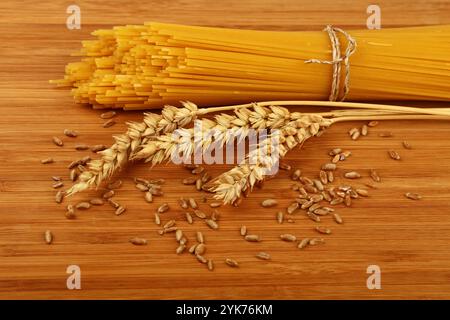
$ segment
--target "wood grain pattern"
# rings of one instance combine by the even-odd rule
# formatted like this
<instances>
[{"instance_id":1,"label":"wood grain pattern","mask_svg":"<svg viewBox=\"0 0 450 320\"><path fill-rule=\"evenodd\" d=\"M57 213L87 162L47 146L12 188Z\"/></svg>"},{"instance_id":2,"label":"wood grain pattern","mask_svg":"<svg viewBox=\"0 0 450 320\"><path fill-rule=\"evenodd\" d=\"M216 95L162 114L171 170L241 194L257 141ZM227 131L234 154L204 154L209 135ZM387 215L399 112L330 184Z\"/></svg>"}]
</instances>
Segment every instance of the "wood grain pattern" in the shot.
<instances>
[{"instance_id":1,"label":"wood grain pattern","mask_svg":"<svg viewBox=\"0 0 450 320\"><path fill-rule=\"evenodd\" d=\"M325 245L299 251L292 245L278 240L279 234L289 232L302 236L313 236L314 223L300 214L294 223L276 224L274 218L277 208L263 209L257 204L266 197L281 198L279 208L283 208L294 195L285 171L255 192L238 208L221 208L220 231L212 231L197 220L192 227L180 222L192 244L195 230L204 230L208 247L207 255L216 261L216 270L210 273L190 255L175 256L176 243L171 235L159 236L152 220L156 206L166 200L173 208L162 219L181 218L184 213L177 209L176 201L181 196L202 196L178 181L188 173L184 169L171 165L159 166L150 172L145 164L138 164L120 173L125 182L117 197L129 210L118 218L107 205L80 213L76 221L65 220L63 207L54 203L50 177L59 174L68 182L66 165L72 160L90 153L73 150L75 143L111 144L111 134L123 132L126 120L140 120L141 114L132 112L118 114L119 125L103 130L97 111L74 104L68 91L54 89L47 80L62 77L64 65L74 59L69 56L94 29L128 23L138 24L148 20L203 25L281 30L316 30L329 23L348 28L365 26L367 1L277 1L243 0L209 1L203 1L76 1L82 11L82 30L70 31L65 26L67 1L2 1L0 8L0 298L72 299L77 298L128 298L132 299L209 298L305 299L450 298L450 127L447 122L384 122L367 137L356 142L349 140L346 132L353 124L337 124L321 137L307 142L303 149L288 155L289 162L311 176L327 158L327 150L337 146L351 150L353 155L341 168L359 170L367 176L367 169L376 168L384 178L380 188L372 192L369 198L356 201L354 207L338 209L346 222L338 227L329 219L322 223L333 228ZM450 23L450 3L446 1L384 1L377 1L382 9L383 26L417 25ZM166 178L165 196L152 205L146 204L131 182L133 176ZM66 267L72 264L79 265L82 271L82 290L66 290ZM368 290L366 268L372 264L380 265L382 273L382 290ZM77 139L65 138L65 147L59 148L50 143L53 135L61 135L65 127L81 132ZM262 243L246 243L237 232L242 224L263 237ZM397 162L389 160L386 152L388 148L398 149L404 160ZM132 246L127 240L135 236L148 238L149 246ZM259 261L254 256L257 251L267 251L273 256L272 262ZM242 263L239 269L228 268L222 261L230 256ZM405 191L422 193L423 200L414 202L403 197ZM45 245L42 232L51 229L55 237L53 245ZM382 139L376 136L379 131L392 131L395 137ZM49 156L55 157L55 164L41 165L39 160ZM73 201L88 198L98 193L94 191L75 197ZM401 140L409 140L413 150L402 150ZM224 166L214 166L208 169L215 175L224 170Z\"/></svg>"}]
</instances>

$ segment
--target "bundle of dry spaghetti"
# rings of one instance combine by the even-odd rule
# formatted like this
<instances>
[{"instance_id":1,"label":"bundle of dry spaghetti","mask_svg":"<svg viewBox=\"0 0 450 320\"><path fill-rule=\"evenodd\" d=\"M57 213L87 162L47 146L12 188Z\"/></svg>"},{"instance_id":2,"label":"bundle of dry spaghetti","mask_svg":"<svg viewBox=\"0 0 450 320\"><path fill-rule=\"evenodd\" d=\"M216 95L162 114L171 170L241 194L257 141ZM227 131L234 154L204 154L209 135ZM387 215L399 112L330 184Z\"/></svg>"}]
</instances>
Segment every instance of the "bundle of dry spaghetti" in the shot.
<instances>
[{"instance_id":1,"label":"bundle of dry spaghetti","mask_svg":"<svg viewBox=\"0 0 450 320\"><path fill-rule=\"evenodd\" d=\"M98 30L92 33L97 39L82 42L81 61L67 64L64 80L51 81L61 86L70 86L77 102L90 104L97 108L151 109L183 100L191 100L198 104L208 106L267 100L329 100L333 77L337 68L342 69L337 73L338 89L337 100L341 100L345 93L345 84L349 84L346 99L351 101L388 99L399 100L434 100L449 101L450 94L450 25L374 30L348 30L335 33L338 41L334 44L331 34L323 31L283 32L244 30L177 25L151 22L144 25L131 25L116 27L110 30Z\"/></svg>"}]
</instances>

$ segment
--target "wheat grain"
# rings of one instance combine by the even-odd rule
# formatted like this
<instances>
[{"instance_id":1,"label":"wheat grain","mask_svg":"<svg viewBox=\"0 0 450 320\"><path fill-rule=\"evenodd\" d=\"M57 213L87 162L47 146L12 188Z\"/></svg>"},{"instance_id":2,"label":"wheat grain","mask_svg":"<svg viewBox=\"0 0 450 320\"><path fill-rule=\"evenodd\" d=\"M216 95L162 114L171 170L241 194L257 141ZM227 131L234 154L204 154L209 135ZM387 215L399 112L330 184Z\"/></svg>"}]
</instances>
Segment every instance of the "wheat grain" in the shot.
<instances>
[{"instance_id":1,"label":"wheat grain","mask_svg":"<svg viewBox=\"0 0 450 320\"><path fill-rule=\"evenodd\" d=\"M236 268L237 267L239 267L239 263L235 260L228 258L224 260L226 261L225 262L228 266Z\"/></svg>"},{"instance_id":2,"label":"wheat grain","mask_svg":"<svg viewBox=\"0 0 450 320\"><path fill-rule=\"evenodd\" d=\"M271 258L270 254L269 254L265 252L258 252L256 255L257 258L263 260L270 260Z\"/></svg>"},{"instance_id":3,"label":"wheat grain","mask_svg":"<svg viewBox=\"0 0 450 320\"><path fill-rule=\"evenodd\" d=\"M50 164L54 162L54 159L50 157L48 158L42 159L41 162L43 164Z\"/></svg>"},{"instance_id":4,"label":"wheat grain","mask_svg":"<svg viewBox=\"0 0 450 320\"><path fill-rule=\"evenodd\" d=\"M203 211L196 209L195 208L194 213L197 217L201 219L205 219L206 218L206 214Z\"/></svg>"},{"instance_id":5,"label":"wheat grain","mask_svg":"<svg viewBox=\"0 0 450 320\"><path fill-rule=\"evenodd\" d=\"M68 137L77 137L78 135L78 133L76 131L68 129L64 129L63 133Z\"/></svg>"},{"instance_id":6,"label":"wheat grain","mask_svg":"<svg viewBox=\"0 0 450 320\"><path fill-rule=\"evenodd\" d=\"M75 150L79 151L83 151L89 149L89 146L85 144L79 144L75 145Z\"/></svg>"},{"instance_id":7,"label":"wheat grain","mask_svg":"<svg viewBox=\"0 0 450 320\"><path fill-rule=\"evenodd\" d=\"M406 194L405 192L405 197L406 197L412 200L419 200L423 197L420 194L416 193L407 192Z\"/></svg>"},{"instance_id":8,"label":"wheat grain","mask_svg":"<svg viewBox=\"0 0 450 320\"><path fill-rule=\"evenodd\" d=\"M284 241L291 242L295 242L297 238L296 237L295 235L289 234L282 234L281 236L280 234L280 239Z\"/></svg>"},{"instance_id":9,"label":"wheat grain","mask_svg":"<svg viewBox=\"0 0 450 320\"><path fill-rule=\"evenodd\" d=\"M220 214L217 210L213 210L211 214L211 218L212 220L217 222L219 220L220 216Z\"/></svg>"},{"instance_id":10,"label":"wheat grain","mask_svg":"<svg viewBox=\"0 0 450 320\"><path fill-rule=\"evenodd\" d=\"M187 202L184 198L180 198L178 201L181 208L184 209L188 209L189 207L188 200Z\"/></svg>"},{"instance_id":11,"label":"wheat grain","mask_svg":"<svg viewBox=\"0 0 450 320\"><path fill-rule=\"evenodd\" d=\"M170 207L169 207L168 203L164 203L160 205L157 210L158 213L164 213L168 211Z\"/></svg>"},{"instance_id":12,"label":"wheat grain","mask_svg":"<svg viewBox=\"0 0 450 320\"><path fill-rule=\"evenodd\" d=\"M358 172L354 171L350 171L352 172L346 172L344 175L345 178L350 179L356 179L361 178L361 176Z\"/></svg>"},{"instance_id":13,"label":"wheat grain","mask_svg":"<svg viewBox=\"0 0 450 320\"><path fill-rule=\"evenodd\" d=\"M294 202L290 204L286 210L287 213L290 214L294 213L299 207L299 203L298 202ZM280 213L283 214L282 212L278 212L277 217L278 222L282 224L283 218L282 214L280 217Z\"/></svg>"},{"instance_id":14,"label":"wheat grain","mask_svg":"<svg viewBox=\"0 0 450 320\"><path fill-rule=\"evenodd\" d=\"M116 121L112 119L108 119L110 120L105 121L102 126L104 127L102 128L108 128L114 126L116 123Z\"/></svg>"},{"instance_id":15,"label":"wheat grain","mask_svg":"<svg viewBox=\"0 0 450 320\"><path fill-rule=\"evenodd\" d=\"M399 153L393 150L389 150L391 151L388 151L388 153L391 159L396 160L400 160L401 158L399 154L397 154Z\"/></svg>"},{"instance_id":16,"label":"wheat grain","mask_svg":"<svg viewBox=\"0 0 450 320\"><path fill-rule=\"evenodd\" d=\"M192 216L189 212L185 212L186 221L190 224L193 224L193 220Z\"/></svg>"},{"instance_id":17,"label":"wheat grain","mask_svg":"<svg viewBox=\"0 0 450 320\"><path fill-rule=\"evenodd\" d=\"M328 228L321 226L317 226L314 228L318 233L325 234L331 234L331 230Z\"/></svg>"},{"instance_id":18,"label":"wheat grain","mask_svg":"<svg viewBox=\"0 0 450 320\"><path fill-rule=\"evenodd\" d=\"M176 250L176 254L181 254L185 251L186 247L186 245L182 244L180 244L177 248Z\"/></svg>"},{"instance_id":19,"label":"wheat grain","mask_svg":"<svg viewBox=\"0 0 450 320\"><path fill-rule=\"evenodd\" d=\"M59 182L55 182L52 186L55 190L56 189L60 188L64 185L62 181L57 181Z\"/></svg>"},{"instance_id":20,"label":"wheat grain","mask_svg":"<svg viewBox=\"0 0 450 320\"><path fill-rule=\"evenodd\" d=\"M212 208L216 208L221 206L223 204L220 202L212 202L208 205Z\"/></svg>"},{"instance_id":21,"label":"wheat grain","mask_svg":"<svg viewBox=\"0 0 450 320\"><path fill-rule=\"evenodd\" d=\"M55 195L55 202L59 204L63 202L65 192L61 190L59 190Z\"/></svg>"},{"instance_id":22,"label":"wheat grain","mask_svg":"<svg viewBox=\"0 0 450 320\"><path fill-rule=\"evenodd\" d=\"M370 194L369 193L368 190L359 188L355 190L356 193L361 196L366 197Z\"/></svg>"},{"instance_id":23,"label":"wheat grain","mask_svg":"<svg viewBox=\"0 0 450 320\"><path fill-rule=\"evenodd\" d=\"M148 244L148 240L143 238L134 237L129 240L129 242L135 245L146 245Z\"/></svg>"},{"instance_id":24,"label":"wheat grain","mask_svg":"<svg viewBox=\"0 0 450 320\"><path fill-rule=\"evenodd\" d=\"M219 226L216 221L215 221L211 219L205 219L205 222L208 226L209 227L214 230L216 230L220 227Z\"/></svg>"},{"instance_id":25,"label":"wheat grain","mask_svg":"<svg viewBox=\"0 0 450 320\"><path fill-rule=\"evenodd\" d=\"M46 230L44 234L44 239L47 245L48 244L52 244L53 240L53 235L51 231L50 230Z\"/></svg>"},{"instance_id":26,"label":"wheat grain","mask_svg":"<svg viewBox=\"0 0 450 320\"><path fill-rule=\"evenodd\" d=\"M183 237L183 231L181 229L178 229L177 231L176 229L175 236L176 239L179 243L180 241Z\"/></svg>"},{"instance_id":27,"label":"wheat grain","mask_svg":"<svg viewBox=\"0 0 450 320\"><path fill-rule=\"evenodd\" d=\"M52 138L53 143L57 146L61 146L60 147L64 145L63 141L58 137L55 136L53 137Z\"/></svg>"},{"instance_id":28,"label":"wheat grain","mask_svg":"<svg viewBox=\"0 0 450 320\"><path fill-rule=\"evenodd\" d=\"M403 141L402 144L405 149L412 149L412 147L410 143L406 141Z\"/></svg>"},{"instance_id":29,"label":"wheat grain","mask_svg":"<svg viewBox=\"0 0 450 320\"><path fill-rule=\"evenodd\" d=\"M123 206L120 206L116 209L115 214L115 215L119 215L123 214L126 210L127 209Z\"/></svg>"},{"instance_id":30,"label":"wheat grain","mask_svg":"<svg viewBox=\"0 0 450 320\"><path fill-rule=\"evenodd\" d=\"M75 207L76 207L76 209L82 210L86 210L90 208L91 206L92 205L88 202L85 201L77 203Z\"/></svg>"},{"instance_id":31,"label":"wheat grain","mask_svg":"<svg viewBox=\"0 0 450 320\"><path fill-rule=\"evenodd\" d=\"M370 175L373 181L378 182L382 181L381 180L380 176L378 175L377 171L376 171L372 169L370 171Z\"/></svg>"},{"instance_id":32,"label":"wheat grain","mask_svg":"<svg viewBox=\"0 0 450 320\"><path fill-rule=\"evenodd\" d=\"M108 202L113 208L118 209L121 205L117 202L115 201L111 198L110 198L106 200L108 201Z\"/></svg>"},{"instance_id":33,"label":"wheat grain","mask_svg":"<svg viewBox=\"0 0 450 320\"><path fill-rule=\"evenodd\" d=\"M202 256L200 255L195 255L198 261L204 264L207 264L208 262L208 260Z\"/></svg>"},{"instance_id":34,"label":"wheat grain","mask_svg":"<svg viewBox=\"0 0 450 320\"><path fill-rule=\"evenodd\" d=\"M204 243L199 243L195 248L194 252L196 255L200 255L202 256L206 251L206 247Z\"/></svg>"},{"instance_id":35,"label":"wheat grain","mask_svg":"<svg viewBox=\"0 0 450 320\"><path fill-rule=\"evenodd\" d=\"M333 217L336 223L341 224L343 223L343 221L341 217L338 213L333 213Z\"/></svg>"},{"instance_id":36,"label":"wheat grain","mask_svg":"<svg viewBox=\"0 0 450 320\"><path fill-rule=\"evenodd\" d=\"M299 242L297 247L299 248L297 249L302 249L306 247L309 244L310 240L309 238L305 238L303 239Z\"/></svg>"},{"instance_id":37,"label":"wheat grain","mask_svg":"<svg viewBox=\"0 0 450 320\"><path fill-rule=\"evenodd\" d=\"M336 166L337 167L335 163L327 163L323 165L322 165L321 169L325 171L332 171L336 170Z\"/></svg>"},{"instance_id":38,"label":"wheat grain","mask_svg":"<svg viewBox=\"0 0 450 320\"><path fill-rule=\"evenodd\" d=\"M99 145L95 145L91 147L91 151L95 153L97 153L106 149L107 149L107 146L102 144L97 144Z\"/></svg>"},{"instance_id":39,"label":"wheat grain","mask_svg":"<svg viewBox=\"0 0 450 320\"><path fill-rule=\"evenodd\" d=\"M382 132L378 134L379 137L386 138L393 137L393 134L390 132Z\"/></svg>"},{"instance_id":40,"label":"wheat grain","mask_svg":"<svg viewBox=\"0 0 450 320\"><path fill-rule=\"evenodd\" d=\"M260 242L261 240L259 236L259 235L252 234L248 234L244 236L244 239L249 242Z\"/></svg>"},{"instance_id":41,"label":"wheat grain","mask_svg":"<svg viewBox=\"0 0 450 320\"><path fill-rule=\"evenodd\" d=\"M312 238L314 239L310 239L308 244L313 246L315 245L324 244L325 242L325 240L321 238Z\"/></svg>"},{"instance_id":42,"label":"wheat grain","mask_svg":"<svg viewBox=\"0 0 450 320\"><path fill-rule=\"evenodd\" d=\"M196 248L198 244L193 244L188 250L189 253L194 254Z\"/></svg>"},{"instance_id":43,"label":"wheat grain","mask_svg":"<svg viewBox=\"0 0 450 320\"><path fill-rule=\"evenodd\" d=\"M159 226L160 224L161 226L161 219L158 213L157 212L154 214L154 218L155 224Z\"/></svg>"},{"instance_id":44,"label":"wheat grain","mask_svg":"<svg viewBox=\"0 0 450 320\"><path fill-rule=\"evenodd\" d=\"M103 205L104 203L104 201L100 198L94 198L90 200L89 199L89 203L92 205L97 205L95 206Z\"/></svg>"},{"instance_id":45,"label":"wheat grain","mask_svg":"<svg viewBox=\"0 0 450 320\"><path fill-rule=\"evenodd\" d=\"M299 179L301 175L301 171L300 169L296 169L292 174L291 177L292 181L293 179L294 181Z\"/></svg>"},{"instance_id":46,"label":"wheat grain","mask_svg":"<svg viewBox=\"0 0 450 320\"><path fill-rule=\"evenodd\" d=\"M105 199L109 199L115 195L115 191L114 190L110 190L108 191L104 193L103 193L102 197Z\"/></svg>"},{"instance_id":47,"label":"wheat grain","mask_svg":"<svg viewBox=\"0 0 450 320\"><path fill-rule=\"evenodd\" d=\"M189 198L188 201L190 207L195 210L196 209L198 208L198 205L195 199L191 198Z\"/></svg>"},{"instance_id":48,"label":"wheat grain","mask_svg":"<svg viewBox=\"0 0 450 320\"><path fill-rule=\"evenodd\" d=\"M74 219L76 217L75 213L75 209L73 205L72 204L68 204L67 207L67 209L65 213L65 217L68 219Z\"/></svg>"},{"instance_id":49,"label":"wheat grain","mask_svg":"<svg viewBox=\"0 0 450 320\"><path fill-rule=\"evenodd\" d=\"M116 112L114 111L109 111L105 112L101 114L100 113L100 118L103 119L110 119L116 116Z\"/></svg>"},{"instance_id":50,"label":"wheat grain","mask_svg":"<svg viewBox=\"0 0 450 320\"><path fill-rule=\"evenodd\" d=\"M279 167L282 170L290 171L292 169L291 165L288 164L288 163L281 161L280 160Z\"/></svg>"},{"instance_id":51,"label":"wheat grain","mask_svg":"<svg viewBox=\"0 0 450 320\"><path fill-rule=\"evenodd\" d=\"M262 201L261 204L262 207L267 208L275 206L279 203L278 202L276 199L266 199Z\"/></svg>"}]
</instances>

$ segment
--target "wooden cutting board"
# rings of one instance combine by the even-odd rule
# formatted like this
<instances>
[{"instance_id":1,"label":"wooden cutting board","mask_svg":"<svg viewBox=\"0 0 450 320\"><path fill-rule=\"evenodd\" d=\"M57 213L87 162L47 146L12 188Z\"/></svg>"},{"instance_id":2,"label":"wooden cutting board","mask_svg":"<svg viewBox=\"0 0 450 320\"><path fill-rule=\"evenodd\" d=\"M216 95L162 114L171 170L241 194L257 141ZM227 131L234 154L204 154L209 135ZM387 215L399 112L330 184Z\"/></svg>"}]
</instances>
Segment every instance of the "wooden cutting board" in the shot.
<instances>
[{"instance_id":1,"label":"wooden cutting board","mask_svg":"<svg viewBox=\"0 0 450 320\"><path fill-rule=\"evenodd\" d=\"M346 131L360 122L335 125L321 137L307 142L302 149L291 153L287 161L308 176L315 176L320 165L329 159L327 152L336 146L352 151L352 156L340 166L339 174L352 169L362 172L366 183L369 168L377 169L383 182L364 199L358 199L351 208L338 207L337 211L345 220L344 225L336 225L329 216L321 223L332 228L332 234L325 236L326 244L299 251L293 244L279 241L280 233L293 233L300 237L315 236L313 222L298 213L294 223L277 224L274 215L295 197L286 171L256 191L237 208L221 207L220 230L212 232L201 220L189 225L183 221L183 213L177 206L178 197L203 197L189 186L181 185L180 180L190 174L184 169L168 164L151 169L140 162L119 174L125 183L115 198L128 208L125 214L116 217L108 205L80 212L75 220L64 219L64 206L68 203L91 198L100 193L93 191L78 195L61 205L55 204L51 176L60 175L69 186L67 163L92 153L73 150L76 143L111 144L111 135L125 131L126 121L142 119L139 112L120 112L115 126L104 130L98 111L74 104L69 91L55 89L47 80L62 77L65 64L76 59L70 56L94 29L129 23L138 24L151 20L200 25L281 30L320 30L324 25L332 23L348 29L365 27L367 1L275 1L243 0L129 1L76 1L81 8L82 30L68 30L65 25L68 1L42 1L37 5L30 1L2 1L0 8L0 298L74 299L85 298L167 299L172 298L207 299L309 299L450 298L450 126L448 122L384 122L359 141L350 141ZM445 1L424 1L380 1L383 27L450 23L450 3ZM176 244L173 235L159 236L153 220L154 209L163 202L169 203L172 209L163 215L163 221L176 218L192 245L195 231L204 231L207 245L207 257L215 261L216 269L211 273L190 254L175 255ZM164 195L151 205L144 202L142 194L134 188L131 177L165 178ZM81 290L67 290L67 269L69 265L78 265L81 271ZM381 289L369 290L366 284L370 264L381 268ZM61 136L65 127L81 133L77 139L64 138L65 147L57 147L51 143L51 136ZM251 233L260 234L262 243L246 243L239 235L240 225L246 225ZM260 207L260 201L270 197L279 199L278 208L265 209ZM132 237L143 237L149 240L148 246L134 246L127 242ZM257 261L255 255L259 250L272 254L272 261ZM406 192L418 192L424 196L420 201L408 200L402 195ZM388 149L398 150L403 158L398 162L388 159ZM44 244L43 233L48 229L54 233L54 244ZM226 257L239 261L241 267L233 269L223 264ZM207 169L213 175L219 174L225 167L213 166ZM42 166L39 160L51 156L56 163ZM391 131L393 138L379 138L378 132ZM412 150L402 150L402 140L410 142ZM416 105L437 105L432 103L416 103ZM200 206L208 211L206 203Z\"/></svg>"}]
</instances>

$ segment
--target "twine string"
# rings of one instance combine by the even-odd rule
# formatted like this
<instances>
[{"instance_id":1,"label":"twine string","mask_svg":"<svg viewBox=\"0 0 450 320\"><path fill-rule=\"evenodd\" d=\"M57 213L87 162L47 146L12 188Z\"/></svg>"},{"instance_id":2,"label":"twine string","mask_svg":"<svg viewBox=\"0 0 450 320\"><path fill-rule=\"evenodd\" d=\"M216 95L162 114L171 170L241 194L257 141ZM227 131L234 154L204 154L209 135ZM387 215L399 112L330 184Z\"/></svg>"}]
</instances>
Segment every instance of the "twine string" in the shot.
<instances>
[{"instance_id":1,"label":"twine string","mask_svg":"<svg viewBox=\"0 0 450 320\"><path fill-rule=\"evenodd\" d=\"M332 48L332 61L325 60L313 59L306 60L305 63L329 64L333 66L333 71L331 87L331 91L329 97L329 101L336 101L339 99L340 91L341 74L342 68L341 64L344 63L345 73L343 91L340 101L344 101L350 90L350 65L349 58L356 50L357 44L355 39L350 34L339 28L327 25L325 29L329 36ZM340 43L337 33L344 35L347 41L347 46L344 55L341 54Z\"/></svg>"}]
</instances>

